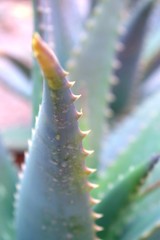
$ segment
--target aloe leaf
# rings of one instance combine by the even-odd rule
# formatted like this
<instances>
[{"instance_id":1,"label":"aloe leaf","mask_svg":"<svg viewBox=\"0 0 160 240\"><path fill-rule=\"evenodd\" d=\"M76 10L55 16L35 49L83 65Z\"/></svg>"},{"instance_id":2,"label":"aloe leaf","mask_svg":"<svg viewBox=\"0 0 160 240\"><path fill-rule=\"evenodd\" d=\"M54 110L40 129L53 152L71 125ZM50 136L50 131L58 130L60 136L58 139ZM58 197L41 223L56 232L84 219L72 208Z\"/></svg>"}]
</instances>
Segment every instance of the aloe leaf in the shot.
<instances>
[{"instance_id":1,"label":"aloe leaf","mask_svg":"<svg viewBox=\"0 0 160 240\"><path fill-rule=\"evenodd\" d=\"M80 31L81 31L86 17L85 14L81 14L78 1L68 0L59 1L57 0L53 1L47 0L43 1L39 0L33 0L33 4L35 24L35 30L39 32L42 36L50 45L54 50L60 61L63 67L64 67L69 56L70 52L72 48L78 41ZM87 1L82 6L87 5ZM74 23L74 28L73 26Z\"/></svg>"},{"instance_id":2,"label":"aloe leaf","mask_svg":"<svg viewBox=\"0 0 160 240\"><path fill-rule=\"evenodd\" d=\"M148 26L148 33L146 37L145 43L143 48L142 61L142 68L141 79L145 81L146 80L148 80L148 77L153 73L154 69L156 69L158 62L158 54L160 51L160 35L159 28L157 23L159 22L160 18L160 5L158 1L157 0L151 16Z\"/></svg>"},{"instance_id":3,"label":"aloe leaf","mask_svg":"<svg viewBox=\"0 0 160 240\"><path fill-rule=\"evenodd\" d=\"M112 239L112 230L112 225L118 216L120 212L129 202L130 196L134 194L136 194L137 189L141 183L142 180L144 180L148 174L148 173L153 167L157 161L157 158L156 161L151 161L145 162L134 167L134 166L130 167L127 171L123 172L117 177L116 181L112 182L108 184L102 179L99 183L99 188L93 191L93 196L95 197L99 197L101 198L101 202L94 208L95 212L102 214L104 214L102 218L97 220L97 224L103 227L105 229L99 233L97 235L103 239L108 237L108 239Z\"/></svg>"},{"instance_id":4,"label":"aloe leaf","mask_svg":"<svg viewBox=\"0 0 160 240\"><path fill-rule=\"evenodd\" d=\"M159 214L160 206L156 204L153 206L154 205L150 203L152 202L148 202L148 205L145 206L145 211L141 212L142 211L136 211L129 216L124 225L125 226L121 225L121 230L120 227L117 231L117 236L112 239L116 240L120 239L129 240L127 239L136 240L147 240L156 239L158 240L160 236L160 224L159 226L160 219ZM126 216L124 215L120 217L124 218ZM140 207L142 207L144 211L143 205ZM152 207L149 206L152 205ZM130 209L127 210L130 211ZM146 210L147 208L147 212ZM154 239L153 237L154 235Z\"/></svg>"},{"instance_id":5,"label":"aloe leaf","mask_svg":"<svg viewBox=\"0 0 160 240\"><path fill-rule=\"evenodd\" d=\"M17 174L16 170L13 164L12 160L10 156L4 148L4 147L1 141L0 142L0 239L5 239L12 240L14 235L13 214L14 210L13 206L15 190L16 190ZM7 236L8 238L5 237Z\"/></svg>"},{"instance_id":6,"label":"aloe leaf","mask_svg":"<svg viewBox=\"0 0 160 240\"><path fill-rule=\"evenodd\" d=\"M82 143L82 139L85 135L79 130L77 120L79 116L73 104L77 97L73 95L70 89L72 83L68 81L66 77L67 73L60 66L57 59L48 47L36 33L33 39L33 47L34 53L43 71L45 79L44 83L43 98L42 105L30 145L24 173L21 184L17 205L16 223L17 229L17 239L40 239L55 240L59 239L63 240L70 239L74 239L79 240L83 239L90 240L94 239L95 233L93 226L93 219L90 204L90 200L88 191L90 188L86 175L89 170L85 168L84 159L90 152L83 149Z\"/></svg>"},{"instance_id":7,"label":"aloe leaf","mask_svg":"<svg viewBox=\"0 0 160 240\"><path fill-rule=\"evenodd\" d=\"M102 1L94 8L92 17L88 21L86 25L86 31L82 32L81 41L78 46L74 49L70 60L68 63L68 67L70 72L70 76L71 80L77 79L77 83L75 85L75 91L80 92L82 95L81 101L77 102L77 107L84 106L83 112L85 117L80 121L80 125L83 129L87 128L91 128L93 132L91 133L90 138L84 143L95 150L96 154L94 160L91 158L88 164L93 167L97 167L97 162L101 140L103 130L104 116L104 110L106 107L106 95L109 91L111 85L112 79L111 75L116 43L118 34L118 28L121 17L121 12L125 5L125 1L112 0Z\"/></svg>"},{"instance_id":8,"label":"aloe leaf","mask_svg":"<svg viewBox=\"0 0 160 240\"><path fill-rule=\"evenodd\" d=\"M103 148L103 161L102 168L104 169L109 164L112 166L108 167L108 173L106 177L106 181L112 181L116 178L118 174L124 171L131 165L137 164L143 160L147 159L147 158L152 156L160 151L159 138L159 131L156 130L159 129L159 125L160 111L158 106L160 99L160 92L158 91L157 93L147 99L142 103L138 107L114 132L108 139L107 143L104 143Z\"/></svg>"},{"instance_id":9,"label":"aloe leaf","mask_svg":"<svg viewBox=\"0 0 160 240\"><path fill-rule=\"evenodd\" d=\"M83 29L83 26L85 18L85 14L80 13L78 1L70 0L63 0L63 2L57 0L55 1L51 1L52 16L52 20L54 27L54 35L55 51L63 67L65 66L68 59L69 59L70 53L73 47L77 44L81 30ZM86 3L84 1L83 6L88 2L86 0Z\"/></svg>"},{"instance_id":10,"label":"aloe leaf","mask_svg":"<svg viewBox=\"0 0 160 240\"><path fill-rule=\"evenodd\" d=\"M150 200L146 206L145 204L145 209L147 209L148 210L143 212L139 211L140 212L135 211L134 214L132 214L131 218L128 217L128 221L124 229L124 232L120 235L119 235L117 239L119 239L119 237L125 240L129 239L134 240L145 240L154 239L159 239L160 235L160 219L159 215L160 207L159 202L157 205L154 201L154 205L153 205ZM158 196L158 198L160 194L159 192ZM152 207L149 206L151 205Z\"/></svg>"},{"instance_id":11,"label":"aloe leaf","mask_svg":"<svg viewBox=\"0 0 160 240\"><path fill-rule=\"evenodd\" d=\"M119 80L118 84L112 87L112 92L114 96L115 100L110 103L110 107L113 111L115 115L123 114L128 111L132 109L132 105L136 102L136 97L138 93L139 80L137 77L137 72L139 69L140 56L142 51L142 44L143 44L146 31L146 26L148 22L148 18L152 10L154 1L148 0L141 1L135 8L126 24L126 31L119 40L119 44L120 48L117 53L117 59L121 64L120 68L114 70L114 74Z\"/></svg>"},{"instance_id":12,"label":"aloe leaf","mask_svg":"<svg viewBox=\"0 0 160 240\"><path fill-rule=\"evenodd\" d=\"M104 206L100 204L96 207L102 206L102 207L106 206L110 206L112 202L114 203L113 208L109 207L109 210L111 213L112 218L107 218L114 220L116 211L120 210L124 205L129 196L129 192L124 192L126 189L125 187L117 188L122 190L124 194L120 194L115 187L117 183L118 179L120 179L122 183L127 169L131 171L135 168L139 167L142 164L146 164L145 160L149 157L151 157L156 153L160 152L159 137L159 131L156 130L160 128L159 121L160 113L158 110L158 106L160 98L160 94L156 94L156 95L141 105L139 109L132 116L132 121L139 124L138 130L136 126L136 129L134 133L135 128L133 124L131 129L129 129L132 134L129 138L133 140L129 142L131 143L126 144L125 149L120 155L115 158L116 160L107 170L102 178L102 181L100 181L100 186L95 192L95 197L100 197L104 202ZM112 197L109 204L105 204L105 198L103 193L107 194L106 187L108 185L108 189L115 190L115 198ZM128 177L128 181L127 182L132 181L132 177ZM105 212L107 214L106 210L102 209L101 208L101 212ZM120 134L119 138L121 142L123 142ZM121 129L125 130L126 125L123 129L121 124ZM144 119L146 119L145 126L144 123ZM155 109L155 111L151 111L151 109ZM112 150L115 147L112 145ZM135 134L133 139L133 133ZM107 196L109 199L109 193ZM118 202L122 199L122 202ZM129 130L126 128L127 132ZM136 122L138 118L138 122ZM105 219L104 222L105 225Z\"/></svg>"},{"instance_id":13,"label":"aloe leaf","mask_svg":"<svg viewBox=\"0 0 160 240\"><path fill-rule=\"evenodd\" d=\"M160 166L159 162L158 162L147 178L139 190L136 195L132 196L129 204L123 209L114 223L112 227L112 235L114 240L123 239L127 240L128 239L134 240L159 239L160 233L160 219L159 215L160 205L159 197L160 193L160 181L159 174ZM159 161L159 155L158 155L153 158L153 162Z\"/></svg>"},{"instance_id":14,"label":"aloe leaf","mask_svg":"<svg viewBox=\"0 0 160 240\"><path fill-rule=\"evenodd\" d=\"M153 171L152 171L143 188L143 191L140 192L138 198L135 198L135 201L127 208L123 214L123 218L124 220L122 225L121 223L121 229L117 235L117 239L121 238L126 240L127 239L146 240L156 239L158 240L160 236L160 217L158 213L159 213L160 207L160 203L159 199L160 193L159 185L155 184L156 183L160 181L159 174L160 165L159 162ZM154 188L153 186L158 186Z\"/></svg>"},{"instance_id":15,"label":"aloe leaf","mask_svg":"<svg viewBox=\"0 0 160 240\"><path fill-rule=\"evenodd\" d=\"M37 32L41 35L42 35L46 42L48 42L50 37L53 41L53 38L52 33L53 29L49 28L50 23L51 25L50 17L51 13L50 6L50 1L48 0L44 1L38 0L33 0L32 2L34 18L34 30Z\"/></svg>"},{"instance_id":16,"label":"aloe leaf","mask_svg":"<svg viewBox=\"0 0 160 240\"><path fill-rule=\"evenodd\" d=\"M109 232L108 237L113 240L123 239L123 233L125 236L126 232L130 233L134 233L140 236L144 234L145 235L146 234L145 230L148 225L148 231L150 227L152 230L154 225L154 229L155 227L156 216L149 215L147 219L146 220L146 215L144 221L139 219L144 214L142 213L146 213L146 209L149 211L156 207L156 205L155 201L156 197L152 200L149 195L150 200L144 197L146 196L140 197L139 194L140 196L140 191L146 184L151 175L154 175L154 171L157 167L159 164L159 160L160 158L158 154L157 156L152 158L151 161L153 163L148 173L145 178L141 180L141 183L134 194L132 194L129 198L128 204L125 204L121 210L118 215L114 220L114 222L108 232ZM140 239L135 237L127 238L125 239ZM137 223L132 222L132 221L135 217L136 219ZM136 230L137 227L137 232Z\"/></svg>"}]
</instances>

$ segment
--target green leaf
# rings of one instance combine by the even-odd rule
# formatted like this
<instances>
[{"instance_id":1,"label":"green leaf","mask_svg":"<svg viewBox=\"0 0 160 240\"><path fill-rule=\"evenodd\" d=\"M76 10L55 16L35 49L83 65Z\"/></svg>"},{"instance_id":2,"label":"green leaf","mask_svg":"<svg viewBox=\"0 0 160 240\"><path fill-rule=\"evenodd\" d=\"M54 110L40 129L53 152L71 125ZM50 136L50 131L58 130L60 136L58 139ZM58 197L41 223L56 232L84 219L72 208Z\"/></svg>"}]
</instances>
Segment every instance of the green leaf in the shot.
<instances>
[{"instance_id":1,"label":"green leaf","mask_svg":"<svg viewBox=\"0 0 160 240\"><path fill-rule=\"evenodd\" d=\"M116 220L122 210L129 202L131 195L136 194L137 190L137 189L140 185L142 180L146 177L148 173L157 161L149 161L138 165L134 167L134 166L130 167L130 168L125 170L125 172L121 172L117 178L116 181L108 183L103 179L99 182L99 188L98 188L93 192L93 196L96 197L100 197L101 194L101 203L94 207L95 212L97 212L103 214L103 216L101 219L97 220L97 224L103 227L105 229L97 235L103 239L112 239L114 231L113 232L112 225Z\"/></svg>"},{"instance_id":2,"label":"green leaf","mask_svg":"<svg viewBox=\"0 0 160 240\"><path fill-rule=\"evenodd\" d=\"M110 107L113 111L113 112L117 117L122 114L127 113L125 112L131 111L133 104L137 101L136 97L138 93L139 81L137 75L139 68L140 57L142 50L142 45L144 41L144 37L146 36L146 26L148 22L148 19L152 10L154 1L149 0L141 1L132 12L130 17L125 24L126 28L125 34L120 37L119 41L119 45L120 49L117 50L117 61L119 61L122 67L115 69L113 74L119 79L118 84L112 87L112 92L114 96L115 100L110 103Z\"/></svg>"},{"instance_id":3,"label":"green leaf","mask_svg":"<svg viewBox=\"0 0 160 240\"><path fill-rule=\"evenodd\" d=\"M133 139L128 144L124 145L123 135L118 134L118 130L114 135L119 143L126 149L118 155L115 151L115 160L112 164L103 175L99 185L101 186L95 191L93 197L99 197L102 199L102 203L99 206L101 213L105 213L105 217L103 221L97 223L102 224L104 228L108 230L108 226L116 219L116 215L118 211L122 208L123 209L124 205L133 189L130 189L130 191L125 191L128 189L122 185L123 181L118 182L118 179L123 180L128 184L133 179L130 175L126 181L125 174L126 174L133 169L138 168L142 165L146 165L146 159L150 158L156 153L160 152L159 137L159 132L160 126L159 122L160 114L159 107L158 109L160 98L160 92L154 96L143 103L130 117L132 124L125 124L120 126L121 130L121 134L125 133L126 135L129 133L128 139ZM113 191L114 197L108 193L106 189L107 187ZM114 145L109 145L109 141L108 143L109 147L114 151L115 147ZM105 197L110 200L109 202L105 201ZM106 212L110 210L110 214ZM104 210L106 206L107 210ZM144 123L144 118L145 120L145 126ZM119 184L116 183L119 182Z\"/></svg>"},{"instance_id":4,"label":"green leaf","mask_svg":"<svg viewBox=\"0 0 160 240\"><path fill-rule=\"evenodd\" d=\"M66 63L69 58L72 48L77 44L81 30L83 29L84 21L86 18L85 14L81 14L80 11L78 1L70 0L64 0L63 3L58 0L54 0L56 1L50 1L51 10L52 12L51 16L53 24L54 31L53 35L54 35L55 50L56 54L62 65L64 68L66 65Z\"/></svg>"},{"instance_id":5,"label":"green leaf","mask_svg":"<svg viewBox=\"0 0 160 240\"><path fill-rule=\"evenodd\" d=\"M84 114L83 119L80 120L80 125L83 130L90 128L93 131L90 136L89 140L85 142L85 145L90 147L95 150L95 154L94 161L92 157L88 162L89 166L96 167L98 163L98 158L100 147L101 139L103 131L104 115L104 111L106 107L106 94L108 94L111 84L114 80L111 76L113 61L114 59L115 47L117 40L119 23L121 19L121 12L125 5L125 1L113 0L106 0L100 2L94 9L92 17L88 21L86 25L86 31L82 32L81 41L77 47L73 51L72 57L68 63L68 67L70 72L70 78L77 81L75 85L75 91L79 92L83 95L80 100L77 104L77 107L83 106L83 112Z\"/></svg>"},{"instance_id":6,"label":"green leaf","mask_svg":"<svg viewBox=\"0 0 160 240\"><path fill-rule=\"evenodd\" d=\"M21 188L19 194L19 199L17 203L17 215L16 219L17 231L17 238L25 240L32 239L45 240L56 239L66 240L67 238L79 240L83 239L88 240L93 240L95 235L93 227L93 220L90 205L90 200L88 192L89 186L87 182L86 172L86 168L84 164L84 159L90 153L83 149L82 144L83 133L79 131L77 120L78 115L73 103L78 98L72 94L70 88L72 85L66 78L67 73L60 66L56 57L37 34L33 37L33 47L34 53L43 71L44 77L45 76L42 106L36 123L35 134L33 131L32 141L29 148L29 154L26 160L26 165L21 184Z\"/></svg>"},{"instance_id":7,"label":"green leaf","mask_svg":"<svg viewBox=\"0 0 160 240\"><path fill-rule=\"evenodd\" d=\"M108 169L108 173L106 177L106 181L109 182L114 181L119 173L125 172L126 168L128 168L132 165L138 164L146 159L151 157L156 154L160 151L159 137L160 121L159 123L160 113L159 105L160 97L160 92L157 93L145 100L138 108L115 130L103 147L103 163L102 167L104 170L107 164L112 165Z\"/></svg>"},{"instance_id":8,"label":"green leaf","mask_svg":"<svg viewBox=\"0 0 160 240\"><path fill-rule=\"evenodd\" d=\"M159 11L159 3L157 0L157 4L156 2L154 10L152 16L152 17L149 22L149 29L148 33L146 37L145 43L143 49L142 60L142 64L141 68L142 68L141 80L143 81L148 80L148 78L158 66L159 62L160 48L160 34L158 26L155 22L159 22L160 18Z\"/></svg>"},{"instance_id":9,"label":"green leaf","mask_svg":"<svg viewBox=\"0 0 160 240\"><path fill-rule=\"evenodd\" d=\"M121 230L117 236L117 239L121 238L125 240L129 239L134 240L146 240L156 239L158 240L160 236L160 217L158 213L159 213L160 209L160 200L159 202L160 192L159 185L155 184L160 181L159 172L160 168L160 164L158 163L154 170L151 173L139 195L131 205L127 208L126 208L124 213L123 214L124 222L123 220L123 225L121 225ZM152 187L155 186L157 187Z\"/></svg>"},{"instance_id":10,"label":"green leaf","mask_svg":"<svg viewBox=\"0 0 160 240\"><path fill-rule=\"evenodd\" d=\"M125 226L121 226L121 230L120 228L118 229L119 233L116 238L113 239L115 240L121 239L128 240L128 239L135 240L142 240L155 239L151 237L156 233L160 238L160 234L159 227L160 229L159 222L160 221L159 214L160 206L155 204L155 206L150 202L146 206L142 206L143 208L143 212L139 211L140 212L135 211L131 216L128 216L128 218L125 223L126 224ZM124 215L121 217L123 218L126 216ZM145 207L145 211L144 212L144 207ZM149 206L153 205L152 206L152 207ZM130 209L127 210L130 211ZM146 210L147 208L147 212Z\"/></svg>"},{"instance_id":11,"label":"green leaf","mask_svg":"<svg viewBox=\"0 0 160 240\"><path fill-rule=\"evenodd\" d=\"M56 53L63 67L65 67L67 61L69 57L72 47L75 46L78 41L80 31L82 30L85 18L86 18L85 14L81 14L78 2L73 0L64 0L63 2L58 0L50 1L52 0L39 2L38 0L33 0L34 17L35 27L35 31L40 33L40 34L46 42L48 42L50 46Z\"/></svg>"}]
</instances>

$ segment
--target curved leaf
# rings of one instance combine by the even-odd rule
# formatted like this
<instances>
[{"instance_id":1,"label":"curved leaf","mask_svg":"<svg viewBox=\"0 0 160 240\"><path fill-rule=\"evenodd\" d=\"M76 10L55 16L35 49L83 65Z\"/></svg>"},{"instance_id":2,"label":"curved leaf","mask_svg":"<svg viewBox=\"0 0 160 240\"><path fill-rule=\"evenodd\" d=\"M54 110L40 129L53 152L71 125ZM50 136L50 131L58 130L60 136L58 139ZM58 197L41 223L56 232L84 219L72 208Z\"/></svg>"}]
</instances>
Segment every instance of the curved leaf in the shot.
<instances>
[{"instance_id":1,"label":"curved leaf","mask_svg":"<svg viewBox=\"0 0 160 240\"><path fill-rule=\"evenodd\" d=\"M102 156L103 160L101 169L105 169L109 163L112 166L108 167L108 173L106 177L107 181L112 181L117 174L122 172L131 165L137 164L143 160L147 159L147 158L152 156L160 151L159 138L159 130L160 126L159 124L160 112L159 108L160 94L159 90L157 93L147 99L119 126L115 130L111 136L104 142Z\"/></svg>"},{"instance_id":2,"label":"curved leaf","mask_svg":"<svg viewBox=\"0 0 160 240\"><path fill-rule=\"evenodd\" d=\"M152 10L154 1L150 0L146 0L144 1L140 1L140 4L137 5L126 24L126 31L124 35L122 35L119 41L120 47L122 44L122 51L117 52L117 60L121 63L121 67L115 70L113 74L119 79L118 84L112 87L112 92L115 97L114 101L110 103L110 107L113 111L115 115L123 114L131 109L134 102L135 103L137 98L139 82L139 79L137 79L137 75L139 66L140 55L142 51L142 44L143 44L146 31L146 26L148 22L148 19Z\"/></svg>"},{"instance_id":3,"label":"curved leaf","mask_svg":"<svg viewBox=\"0 0 160 240\"><path fill-rule=\"evenodd\" d=\"M105 183L107 182L102 179L99 183L99 188L98 188L93 192L93 196L96 197L100 197L101 194L101 202L94 208L95 212L97 212L103 215L102 218L97 220L97 224L103 227L105 229L99 233L97 235L103 239L111 239L114 235L114 228L112 228L112 224L114 224L123 208L128 204L131 196L136 194L138 189L141 184L142 180L144 181L144 180L153 167L157 162L157 159L152 161L142 163L137 166L133 166L124 172L121 172L117 178L116 181L109 183L111 184Z\"/></svg>"}]
</instances>

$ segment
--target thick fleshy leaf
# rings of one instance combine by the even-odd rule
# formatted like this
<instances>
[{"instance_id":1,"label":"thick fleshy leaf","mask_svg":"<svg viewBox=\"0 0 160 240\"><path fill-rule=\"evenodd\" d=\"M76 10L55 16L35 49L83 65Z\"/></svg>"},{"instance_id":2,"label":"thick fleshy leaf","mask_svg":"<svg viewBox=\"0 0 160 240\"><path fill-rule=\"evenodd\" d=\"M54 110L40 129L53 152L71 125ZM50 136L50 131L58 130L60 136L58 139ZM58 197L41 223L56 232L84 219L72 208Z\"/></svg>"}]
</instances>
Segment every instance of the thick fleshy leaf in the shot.
<instances>
[{"instance_id":1,"label":"thick fleshy leaf","mask_svg":"<svg viewBox=\"0 0 160 240\"><path fill-rule=\"evenodd\" d=\"M118 155L115 151L115 160L102 177L102 181L100 182L100 186L95 192L94 197L100 197L103 201L97 206L97 210L101 205L100 213L105 212L106 220L105 219L98 223L102 224L109 232L109 228L105 224L108 220L108 226L116 220L118 216L117 213L118 212L125 207L125 203L133 190L127 191L126 185L121 185L125 179L125 173L133 170L141 165L145 164L146 159L150 158L156 153L160 152L159 137L159 132L160 126L159 124L160 112L156 106L158 106L160 99L160 93L149 99L139 107L139 108L125 124L120 126L122 132L118 131L114 135L114 136L121 146L125 146L125 150ZM134 178L128 175L128 180L125 181L128 185ZM106 188L115 194L114 197L108 193L107 193ZM127 139L132 139L132 141L126 143L126 137L128 133L129 135ZM109 147L114 150L116 148L113 144ZM105 200L105 195L107 200L110 199L109 205ZM107 211L110 211L110 215L107 219ZM125 138L122 134L124 133L126 134ZM108 208L107 206L111 206L113 202L113 206ZM134 132L134 138L132 137ZM124 194L120 194L121 191ZM145 126L144 123L144 118L145 120ZM106 206L106 210L104 210ZM107 159L107 153L106 156Z\"/></svg>"},{"instance_id":2,"label":"thick fleshy leaf","mask_svg":"<svg viewBox=\"0 0 160 240\"><path fill-rule=\"evenodd\" d=\"M84 159L90 152L83 149L82 144L83 135L78 128L77 117L78 115L73 103L78 98L70 91L71 83L66 79L67 74L60 66L56 57L37 34L33 37L33 47L34 53L43 71L45 80L44 86L42 106L36 124L35 132L33 132L32 141L29 148L29 154L26 160L26 164L24 174L22 177L21 188L19 194L19 199L17 203L17 238L25 240L32 239L43 239L51 240L56 239L66 240L67 238L80 240L82 239L93 240L95 235L88 191L89 186L86 175L86 168L84 163Z\"/></svg>"},{"instance_id":3,"label":"thick fleshy leaf","mask_svg":"<svg viewBox=\"0 0 160 240\"><path fill-rule=\"evenodd\" d=\"M105 229L97 235L103 239L111 239L114 235L114 228L112 228L112 226L119 216L120 213L124 207L128 204L129 204L130 197L137 193L137 190L148 174L152 169L157 162L158 161L157 159L153 159L153 160L145 162L136 166L133 166L128 169L124 172L121 172L117 178L114 182L107 183L102 179L99 183L99 188L95 189L93 193L94 198L95 197L99 197L101 198L101 202L96 206L95 207L95 212L97 212L103 215L102 218L97 220L97 224L103 227Z\"/></svg>"},{"instance_id":4,"label":"thick fleshy leaf","mask_svg":"<svg viewBox=\"0 0 160 240\"><path fill-rule=\"evenodd\" d=\"M160 92L158 92L144 101L127 119L122 122L120 126L117 127L113 133L106 141L103 146L102 159L103 157L101 169L105 169L108 164L112 165L107 169L108 173L105 179L110 182L116 178L118 173L125 172L126 168L132 165L137 164L146 159L151 157L156 154L160 151L159 136L159 132L160 126L159 122L160 114L159 104L160 98Z\"/></svg>"},{"instance_id":5,"label":"thick fleshy leaf","mask_svg":"<svg viewBox=\"0 0 160 240\"><path fill-rule=\"evenodd\" d=\"M130 13L131 15L129 19L126 24L126 30L125 34L120 37L119 44L120 48L117 53L117 59L121 64L121 68L114 70L114 74L118 80L119 78L118 84L112 87L112 92L115 98L113 102L110 103L110 108L114 111L114 115L118 116L132 110L132 106L137 102L138 89L139 85L139 78L138 80L137 75L139 68L140 56L142 52L142 45L144 41L146 31L146 27L153 5L154 1L150 0L140 1L140 2L136 7L133 12Z\"/></svg>"},{"instance_id":6,"label":"thick fleshy leaf","mask_svg":"<svg viewBox=\"0 0 160 240\"><path fill-rule=\"evenodd\" d=\"M80 5L78 1L70 0L62 0L64 1L54 0L56 1L51 1L50 5L52 10L52 19L54 31L54 37L55 51L63 67L65 67L66 63L69 58L72 48L76 45L79 39L80 33L83 28L84 22L86 18L87 14L87 7L88 1L81 3L83 12L81 13L80 9Z\"/></svg>"},{"instance_id":7,"label":"thick fleshy leaf","mask_svg":"<svg viewBox=\"0 0 160 240\"><path fill-rule=\"evenodd\" d=\"M121 217L123 217L123 221L119 227L119 234L117 234L117 238L115 239L121 239L128 240L126 239L137 240L158 240L160 236L160 218L159 214L160 208L160 200L159 202L160 194L160 188L159 190L160 182L159 172L160 168L159 162L153 171L150 175L147 181L139 194L138 198L135 198L133 203L127 208L126 208Z\"/></svg>"},{"instance_id":8,"label":"thick fleshy leaf","mask_svg":"<svg viewBox=\"0 0 160 240\"><path fill-rule=\"evenodd\" d=\"M115 49L121 17L122 10L125 5L125 1L113 0L107 0L103 1L100 1L94 9L92 17L88 21L86 25L86 31L82 32L81 41L78 46L74 50L71 58L68 63L68 67L70 72L70 78L77 81L75 85L75 91L80 92L82 96L81 100L77 103L77 107L83 106L83 112L84 114L83 119L80 120L80 125L85 131L85 128L91 128L92 130L91 136L89 140L84 143L90 146L95 150L96 154L94 160L91 158L88 164L93 167L97 166L98 153L99 153L102 134L103 133L104 113L106 106L106 95L110 91L111 82L114 83L114 80L111 75L114 57Z\"/></svg>"},{"instance_id":9,"label":"thick fleshy leaf","mask_svg":"<svg viewBox=\"0 0 160 240\"><path fill-rule=\"evenodd\" d=\"M158 66L160 62L159 60L160 52L160 39L159 24L158 24L160 20L160 4L157 0L151 16L150 19L148 26L148 33L146 37L145 43L143 47L142 62L142 66L141 79L145 81L146 80L148 80L148 78Z\"/></svg>"}]
</instances>

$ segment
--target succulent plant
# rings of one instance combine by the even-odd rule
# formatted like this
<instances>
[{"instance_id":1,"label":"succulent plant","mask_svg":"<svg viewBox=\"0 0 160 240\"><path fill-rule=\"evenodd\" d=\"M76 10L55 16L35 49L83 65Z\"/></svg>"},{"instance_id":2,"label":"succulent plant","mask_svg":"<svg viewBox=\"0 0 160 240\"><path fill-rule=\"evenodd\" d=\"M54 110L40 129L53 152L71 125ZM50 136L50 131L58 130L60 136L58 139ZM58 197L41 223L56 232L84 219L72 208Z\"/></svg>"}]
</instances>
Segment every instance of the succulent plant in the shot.
<instances>
[{"instance_id":1,"label":"succulent plant","mask_svg":"<svg viewBox=\"0 0 160 240\"><path fill-rule=\"evenodd\" d=\"M159 3L153 0L129 1L110 0L96 1L90 1L90 7L87 14L81 15L75 2L71 0L57 1L46 1L34 0L33 5L35 24L35 32L33 36L32 44L34 59L32 75L33 79L33 124L32 136L28 143L29 147L21 170L16 169L10 155L6 152L5 147L0 142L0 240L94 240L98 239L107 240L160 240L160 234L160 179L159 174L160 162L160 110L159 106L160 98L160 90L154 91L149 95L140 96L142 89L151 73L158 67L159 57L156 53L156 67L152 54L145 53L146 49L152 48L151 40L146 43L145 39L152 10L156 7L160 7ZM157 54L159 51L160 45L156 44ZM147 48L141 48L147 43ZM128 11L129 15L123 14ZM139 67L142 62L143 68Z\"/></svg>"}]
</instances>

